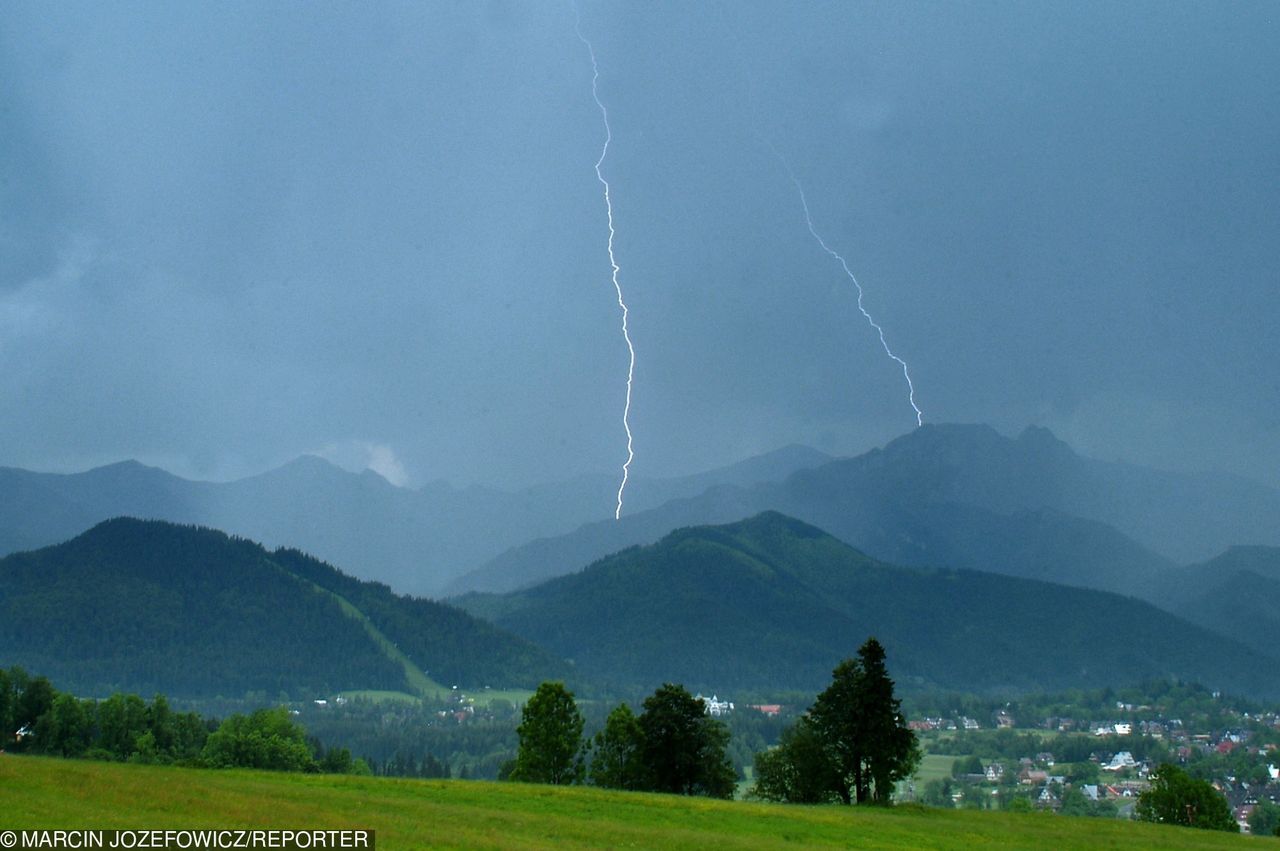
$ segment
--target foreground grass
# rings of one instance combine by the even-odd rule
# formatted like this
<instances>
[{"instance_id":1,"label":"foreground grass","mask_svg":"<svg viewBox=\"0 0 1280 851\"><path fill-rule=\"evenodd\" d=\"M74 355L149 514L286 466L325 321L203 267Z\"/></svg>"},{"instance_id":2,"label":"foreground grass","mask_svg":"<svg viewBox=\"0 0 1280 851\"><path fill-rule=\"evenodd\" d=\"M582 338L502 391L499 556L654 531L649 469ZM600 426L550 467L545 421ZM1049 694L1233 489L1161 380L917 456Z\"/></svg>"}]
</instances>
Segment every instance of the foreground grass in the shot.
<instances>
[{"instance_id":1,"label":"foreground grass","mask_svg":"<svg viewBox=\"0 0 1280 851\"><path fill-rule=\"evenodd\" d=\"M1179 828L1053 816L898 808L796 807L528 785L166 768L0 755L0 829L45 828L369 828L377 831L377 845L384 849L429 848L700 848L732 849L846 847L889 849L1031 848L1082 849L1134 848L1193 849L1256 847L1256 839Z\"/></svg>"}]
</instances>

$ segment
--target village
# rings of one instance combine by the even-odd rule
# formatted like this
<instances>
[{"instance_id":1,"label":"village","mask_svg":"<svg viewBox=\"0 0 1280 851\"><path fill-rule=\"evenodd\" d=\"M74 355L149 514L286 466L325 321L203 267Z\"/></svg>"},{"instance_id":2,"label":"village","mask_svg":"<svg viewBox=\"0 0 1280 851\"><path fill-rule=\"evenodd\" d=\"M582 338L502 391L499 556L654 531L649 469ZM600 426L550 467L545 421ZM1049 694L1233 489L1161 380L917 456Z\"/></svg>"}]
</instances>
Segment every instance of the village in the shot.
<instances>
[{"instance_id":1,"label":"village","mask_svg":"<svg viewBox=\"0 0 1280 851\"><path fill-rule=\"evenodd\" d=\"M1069 814L1132 818L1138 798L1162 763L1171 763L1209 782L1226 798L1243 833L1250 832L1257 808L1280 807L1280 712L1239 711L1227 704L1189 718L1171 717L1157 706L1116 701L1113 716L1084 718L1053 715L1019 718L1006 709L996 710L988 718L929 716L908 721L927 751L922 770L905 795L928 805L988 809L1040 809Z\"/></svg>"}]
</instances>

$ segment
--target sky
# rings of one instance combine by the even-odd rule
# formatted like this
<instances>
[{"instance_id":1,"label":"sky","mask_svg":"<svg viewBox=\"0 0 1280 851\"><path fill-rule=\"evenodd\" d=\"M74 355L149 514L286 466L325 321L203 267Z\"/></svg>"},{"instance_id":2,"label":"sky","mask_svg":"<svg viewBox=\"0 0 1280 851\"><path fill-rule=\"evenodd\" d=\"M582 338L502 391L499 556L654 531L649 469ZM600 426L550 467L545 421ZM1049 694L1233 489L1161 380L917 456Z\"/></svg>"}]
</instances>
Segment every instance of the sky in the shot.
<instances>
[{"instance_id":1,"label":"sky","mask_svg":"<svg viewBox=\"0 0 1280 851\"><path fill-rule=\"evenodd\" d=\"M1223 469L1280 486L1280 17L1273 3L1115 2L580 2L580 31L594 46L613 139L601 168L612 189L616 257L637 358L631 414L637 476L676 475L715 467L792 442L854 455L916 426L903 376L859 311L852 281L810 235L790 169L805 191L815 230L846 259L890 348L908 364L925 422L987 422L1008 433L1043 424L1085 454L1175 469ZM627 454L622 419L628 358L608 262L606 205L594 169L606 132L591 92L592 68L569 2L411 3L13 3L0 21L0 465L66 472L132 457L192 478L227 479L263 471L309 451L412 487L433 480L515 486L585 473L619 473Z\"/></svg>"}]
</instances>

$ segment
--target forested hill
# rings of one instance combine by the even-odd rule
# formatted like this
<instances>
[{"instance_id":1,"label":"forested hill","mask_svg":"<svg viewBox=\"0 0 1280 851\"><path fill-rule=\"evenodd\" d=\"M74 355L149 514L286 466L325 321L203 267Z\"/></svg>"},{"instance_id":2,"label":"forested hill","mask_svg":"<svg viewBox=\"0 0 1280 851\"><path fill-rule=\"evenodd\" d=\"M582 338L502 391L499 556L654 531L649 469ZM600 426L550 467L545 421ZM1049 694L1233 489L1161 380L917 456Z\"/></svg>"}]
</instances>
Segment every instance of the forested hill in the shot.
<instances>
[{"instance_id":1,"label":"forested hill","mask_svg":"<svg viewBox=\"0 0 1280 851\"><path fill-rule=\"evenodd\" d=\"M454 608L429 601L396 596L383 585L355 580L293 549L269 552L258 544L204 528L121 518L104 522L69 542L0 559L0 663L39 671L79 694L103 694L119 690L189 697L213 696L240 697L252 691L274 699L282 693L298 698L351 689L387 689L412 692L430 688L427 677L444 684L530 686L547 677L563 676L564 664L538 648Z\"/></svg>"},{"instance_id":2,"label":"forested hill","mask_svg":"<svg viewBox=\"0 0 1280 851\"><path fill-rule=\"evenodd\" d=\"M1227 625L1231 635L1260 651L1276 658L1280 665L1280 547L1242 546L1232 548L1214 559L1172 571L1160 588L1166 608L1194 622L1212 629Z\"/></svg>"},{"instance_id":3,"label":"forested hill","mask_svg":"<svg viewBox=\"0 0 1280 851\"><path fill-rule=\"evenodd\" d=\"M904 568L876 561L816 528L769 511L733 525L679 529L652 546L628 548L577 573L508 595L469 595L458 603L576 662L581 675L622 685L677 681L705 690L821 687L835 665L871 634L884 642L901 684L961 690L1040 690L1124 684L1151 677L1177 677L1244 694L1276 694L1280 688L1273 661L1240 644L1207 631L1145 603L1113 594L979 572Z\"/></svg>"}]
</instances>

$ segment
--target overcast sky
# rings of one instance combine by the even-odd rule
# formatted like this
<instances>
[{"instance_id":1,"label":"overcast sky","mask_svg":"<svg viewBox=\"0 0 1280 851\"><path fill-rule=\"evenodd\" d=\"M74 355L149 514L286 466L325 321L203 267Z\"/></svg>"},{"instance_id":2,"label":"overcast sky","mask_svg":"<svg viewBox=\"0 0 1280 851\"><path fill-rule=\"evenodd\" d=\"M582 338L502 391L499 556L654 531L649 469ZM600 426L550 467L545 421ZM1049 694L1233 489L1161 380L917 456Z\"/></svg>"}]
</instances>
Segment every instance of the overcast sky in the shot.
<instances>
[{"instance_id":1,"label":"overcast sky","mask_svg":"<svg viewBox=\"0 0 1280 851\"><path fill-rule=\"evenodd\" d=\"M858 312L851 282L807 232L799 197L772 144L805 187L817 232L847 259L889 344L909 365L926 421L984 421L1008 432L1045 424L1085 453L1175 468L1232 470L1280 485L1280 31L1275 3L732 3L582 3L581 30L594 44L614 139L602 168L612 186L618 258L637 356L632 418L638 475L691 473L795 441L836 453L859 453L915 426L902 374ZM0 19L0 464L63 472L134 457L198 479L244 476L310 451L414 485L437 479L510 485L619 468L626 454L621 418L627 357L609 271L604 200L593 169L605 131L591 94L591 66L569 3L7 3Z\"/></svg>"}]
</instances>

